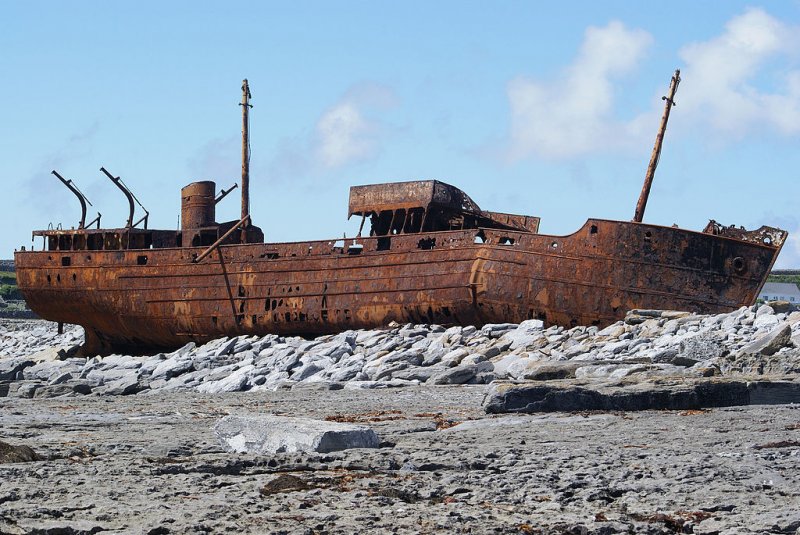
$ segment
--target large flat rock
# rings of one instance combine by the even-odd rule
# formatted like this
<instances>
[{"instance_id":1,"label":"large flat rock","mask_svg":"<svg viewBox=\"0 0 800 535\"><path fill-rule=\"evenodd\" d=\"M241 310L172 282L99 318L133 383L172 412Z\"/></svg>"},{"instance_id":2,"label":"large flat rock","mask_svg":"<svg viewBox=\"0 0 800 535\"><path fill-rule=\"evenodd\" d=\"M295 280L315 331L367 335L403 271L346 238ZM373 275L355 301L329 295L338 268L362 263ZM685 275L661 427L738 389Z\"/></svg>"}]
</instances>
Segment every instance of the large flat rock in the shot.
<instances>
[{"instance_id":1,"label":"large flat rock","mask_svg":"<svg viewBox=\"0 0 800 535\"><path fill-rule=\"evenodd\" d=\"M321 453L337 451L353 448L377 448L379 444L378 436L372 429L363 426L303 418L272 416L249 417L227 416L218 421L214 428L214 432L222 445L230 451L239 453L272 454L286 452L317 452Z\"/></svg>"},{"instance_id":2,"label":"large flat rock","mask_svg":"<svg viewBox=\"0 0 800 535\"><path fill-rule=\"evenodd\" d=\"M527 383L493 382L483 402L486 413L521 413L592 410L614 410L629 411L665 409L670 410L681 410L759 404L773 404L800 403L800 382L794 377L766 379L762 377L750 380L746 378L729 379L725 378L668 380L635 382L626 381L606 382L590 382L562 381Z\"/></svg>"}]
</instances>

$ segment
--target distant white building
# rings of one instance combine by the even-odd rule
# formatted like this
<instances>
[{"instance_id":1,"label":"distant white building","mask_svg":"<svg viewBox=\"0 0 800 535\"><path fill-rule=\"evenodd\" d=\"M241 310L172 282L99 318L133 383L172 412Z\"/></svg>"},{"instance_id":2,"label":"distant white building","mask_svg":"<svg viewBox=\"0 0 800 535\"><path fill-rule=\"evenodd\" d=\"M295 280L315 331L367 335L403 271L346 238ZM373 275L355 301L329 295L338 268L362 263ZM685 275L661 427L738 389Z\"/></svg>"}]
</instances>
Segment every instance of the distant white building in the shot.
<instances>
[{"instance_id":1,"label":"distant white building","mask_svg":"<svg viewBox=\"0 0 800 535\"><path fill-rule=\"evenodd\" d=\"M759 295L759 299L766 301L786 301L794 303L800 303L800 290L796 284L792 283L786 283L766 282Z\"/></svg>"}]
</instances>

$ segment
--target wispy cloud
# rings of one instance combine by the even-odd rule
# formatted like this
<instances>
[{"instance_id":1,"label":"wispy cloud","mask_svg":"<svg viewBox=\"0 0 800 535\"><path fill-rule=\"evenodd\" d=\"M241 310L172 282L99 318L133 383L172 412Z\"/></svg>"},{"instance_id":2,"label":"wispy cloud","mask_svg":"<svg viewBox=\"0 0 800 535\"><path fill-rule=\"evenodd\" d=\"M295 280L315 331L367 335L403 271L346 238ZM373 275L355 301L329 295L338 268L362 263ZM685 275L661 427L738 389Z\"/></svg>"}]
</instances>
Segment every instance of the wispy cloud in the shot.
<instances>
[{"instance_id":1,"label":"wispy cloud","mask_svg":"<svg viewBox=\"0 0 800 535\"><path fill-rule=\"evenodd\" d=\"M390 130L386 122L379 118L378 113L397 105L397 98L389 88L374 84L363 84L350 89L341 99L325 111L315 125L314 152L318 164L325 168L331 169L365 161L375 157L380 151L382 142Z\"/></svg>"},{"instance_id":2,"label":"wispy cloud","mask_svg":"<svg viewBox=\"0 0 800 535\"><path fill-rule=\"evenodd\" d=\"M276 148L275 154L264 170L265 174L273 182L283 181L290 177L295 180L365 162L375 158L379 155L385 141L396 129L383 116L385 112L397 106L398 100L394 92L386 86L373 83L361 83L351 87L338 100L323 111L315 123L302 134L282 139Z\"/></svg>"},{"instance_id":3,"label":"wispy cloud","mask_svg":"<svg viewBox=\"0 0 800 535\"><path fill-rule=\"evenodd\" d=\"M188 163L190 174L194 180L212 180L227 188L227 182L234 182L239 180L240 174L241 142L239 136L232 136L224 139L213 139L202 146Z\"/></svg>"},{"instance_id":4,"label":"wispy cloud","mask_svg":"<svg viewBox=\"0 0 800 535\"><path fill-rule=\"evenodd\" d=\"M35 172L26 181L28 204L37 208L43 213L57 217L62 216L65 211L64 195L71 196L68 192L57 185L56 179L51 175L51 171L55 170L63 174L68 179L73 178L70 173L69 167L71 163L80 161L91 155L97 133L100 129L99 124L95 122L84 130L71 135L64 143L53 151L42 157ZM76 182L86 191L88 183L77 178Z\"/></svg>"},{"instance_id":5,"label":"wispy cloud","mask_svg":"<svg viewBox=\"0 0 800 535\"><path fill-rule=\"evenodd\" d=\"M779 67L772 62L781 57L794 54L800 42L798 28L789 26L760 9L749 9L744 13L731 19L726 25L722 34L710 40L686 45L679 52L686 65L684 72L687 82L682 88L681 103L697 123L706 125L718 133L735 139L743 137L755 128L766 127L781 134L795 134L800 132L800 71L787 69L785 64ZM756 87L755 80L773 80L773 90L764 90Z\"/></svg>"},{"instance_id":6,"label":"wispy cloud","mask_svg":"<svg viewBox=\"0 0 800 535\"><path fill-rule=\"evenodd\" d=\"M800 42L800 27L791 26L755 7L730 19L719 34L708 40L687 44L680 49L683 83L678 97L685 123L716 142L736 141L755 132L768 132L780 135L800 135L800 70L794 69ZM507 91L511 114L506 159L512 162L533 156L552 159L568 159L602 151L621 150L641 146L640 136L649 133L662 109L660 102L650 110L626 121L620 120L615 116L615 80L637 69L654 38L641 29L629 29L619 22L611 22L607 26L587 28L579 53L556 80L539 80L522 76L509 81Z\"/></svg>"},{"instance_id":7,"label":"wispy cloud","mask_svg":"<svg viewBox=\"0 0 800 535\"><path fill-rule=\"evenodd\" d=\"M640 118L627 122L616 121L613 117L614 92L613 79L631 71L643 58L652 41L651 35L642 30L626 28L621 22L614 21L603 27L591 27L586 30L583 43L576 58L555 81L545 82L526 77L517 77L509 82L507 90L511 111L510 144L506 157L512 162L534 155L546 158L561 159L618 146L625 146L639 130Z\"/></svg>"},{"instance_id":8,"label":"wispy cloud","mask_svg":"<svg viewBox=\"0 0 800 535\"><path fill-rule=\"evenodd\" d=\"M374 128L364 117L357 105L352 102L345 101L337 104L325 112L316 125L316 132L318 137L317 154L318 159L325 167L332 168L340 167L351 162L364 160L374 154L376 147L374 136Z\"/></svg>"}]
</instances>

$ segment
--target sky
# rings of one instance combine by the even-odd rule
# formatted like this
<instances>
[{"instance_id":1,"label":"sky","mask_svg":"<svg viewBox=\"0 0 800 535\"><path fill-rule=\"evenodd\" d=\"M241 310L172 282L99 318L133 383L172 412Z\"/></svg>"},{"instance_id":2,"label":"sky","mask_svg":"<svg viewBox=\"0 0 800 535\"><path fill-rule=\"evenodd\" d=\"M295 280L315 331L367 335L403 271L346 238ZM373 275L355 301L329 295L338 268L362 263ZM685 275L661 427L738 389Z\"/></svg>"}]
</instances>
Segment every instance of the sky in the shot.
<instances>
[{"instance_id":1,"label":"sky","mask_svg":"<svg viewBox=\"0 0 800 535\"><path fill-rule=\"evenodd\" d=\"M566 235L575 231L590 217L628 221L633 217L673 71L681 69L680 82L644 222L701 230L710 219L751 229L770 224L791 232L776 267L800 269L800 150L800 1L724 2L699 0L666 2L594 1L313 1L230 3L202 1L0 1L0 179L2 186L0 258L10 258L20 246L30 247L32 229L76 226L81 213L76 199L49 173L54 169L75 183L91 201L88 220L102 212L103 227L122 227L127 219L127 201L98 168L102 166L123 179L150 212L150 228L178 228L181 187L196 180L215 180L218 191L240 181L241 80L248 78L251 90L251 215L269 242L354 236L359 221L346 221L349 186L406 180L438 179L463 189L485 210L540 216L542 234ZM217 221L239 219L238 190L218 205Z\"/></svg>"}]
</instances>

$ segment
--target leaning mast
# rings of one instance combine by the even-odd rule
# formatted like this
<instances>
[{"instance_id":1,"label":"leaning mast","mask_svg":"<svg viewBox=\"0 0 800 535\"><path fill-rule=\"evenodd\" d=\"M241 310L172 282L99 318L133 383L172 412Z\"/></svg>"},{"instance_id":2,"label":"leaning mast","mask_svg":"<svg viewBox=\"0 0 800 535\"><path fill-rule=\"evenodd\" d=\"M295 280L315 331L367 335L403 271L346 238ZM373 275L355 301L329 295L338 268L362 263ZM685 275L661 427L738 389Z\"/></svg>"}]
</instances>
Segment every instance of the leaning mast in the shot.
<instances>
[{"instance_id":1,"label":"leaning mast","mask_svg":"<svg viewBox=\"0 0 800 535\"><path fill-rule=\"evenodd\" d=\"M642 222L643 217L657 165L659 160L666 128L672 106L675 106L674 97L680 80L680 71L678 68L672 77L668 95L661 98L666 101L665 108L661 121L655 144L650 161L641 193L637 204L633 222Z\"/></svg>"}]
</instances>

